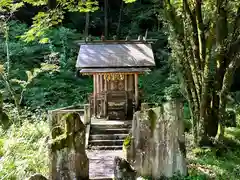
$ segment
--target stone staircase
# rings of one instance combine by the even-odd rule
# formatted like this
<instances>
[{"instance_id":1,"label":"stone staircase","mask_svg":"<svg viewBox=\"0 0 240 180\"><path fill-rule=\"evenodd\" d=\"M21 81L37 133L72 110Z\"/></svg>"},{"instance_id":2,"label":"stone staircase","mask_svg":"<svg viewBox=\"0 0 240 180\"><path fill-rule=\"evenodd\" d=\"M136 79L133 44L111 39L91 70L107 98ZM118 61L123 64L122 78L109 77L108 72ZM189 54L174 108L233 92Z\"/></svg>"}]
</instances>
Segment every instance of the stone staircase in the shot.
<instances>
[{"instance_id":1,"label":"stone staircase","mask_svg":"<svg viewBox=\"0 0 240 180\"><path fill-rule=\"evenodd\" d=\"M105 121L97 121L96 119L96 122L92 122L91 125L89 139L88 144L88 148L94 150L121 150L122 148L123 143L124 139L128 134L131 128L131 121L109 121L111 120Z\"/></svg>"}]
</instances>

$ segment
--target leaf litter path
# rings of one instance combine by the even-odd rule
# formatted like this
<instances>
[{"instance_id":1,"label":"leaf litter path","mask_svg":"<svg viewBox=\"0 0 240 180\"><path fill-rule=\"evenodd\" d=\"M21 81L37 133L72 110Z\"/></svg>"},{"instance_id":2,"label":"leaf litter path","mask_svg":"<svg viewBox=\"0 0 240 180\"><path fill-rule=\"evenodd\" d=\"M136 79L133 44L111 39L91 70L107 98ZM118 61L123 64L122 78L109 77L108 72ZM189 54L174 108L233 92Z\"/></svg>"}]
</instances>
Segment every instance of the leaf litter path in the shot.
<instances>
[{"instance_id":1,"label":"leaf litter path","mask_svg":"<svg viewBox=\"0 0 240 180\"><path fill-rule=\"evenodd\" d=\"M113 175L114 169L113 171L114 157L116 156L123 157L123 155L122 150L87 150L86 152L89 159L89 176L90 178L103 177L113 177Z\"/></svg>"}]
</instances>

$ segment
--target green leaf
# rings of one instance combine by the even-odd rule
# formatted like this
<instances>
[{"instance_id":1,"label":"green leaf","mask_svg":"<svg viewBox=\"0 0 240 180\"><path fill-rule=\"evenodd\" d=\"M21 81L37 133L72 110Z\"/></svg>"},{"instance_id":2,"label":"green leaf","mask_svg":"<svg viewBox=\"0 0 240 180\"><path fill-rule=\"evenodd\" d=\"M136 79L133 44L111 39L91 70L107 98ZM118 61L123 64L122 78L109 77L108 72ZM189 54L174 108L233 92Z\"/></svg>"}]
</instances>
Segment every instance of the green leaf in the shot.
<instances>
[{"instance_id":1,"label":"green leaf","mask_svg":"<svg viewBox=\"0 0 240 180\"><path fill-rule=\"evenodd\" d=\"M27 79L28 82L32 80L33 79L33 75L31 71L26 71L27 77L28 81Z\"/></svg>"},{"instance_id":2,"label":"green leaf","mask_svg":"<svg viewBox=\"0 0 240 180\"><path fill-rule=\"evenodd\" d=\"M46 44L50 42L49 39L50 38L43 38L38 42L41 44Z\"/></svg>"},{"instance_id":3,"label":"green leaf","mask_svg":"<svg viewBox=\"0 0 240 180\"><path fill-rule=\"evenodd\" d=\"M125 3L131 3L136 2L136 0L124 0Z\"/></svg>"},{"instance_id":4,"label":"green leaf","mask_svg":"<svg viewBox=\"0 0 240 180\"><path fill-rule=\"evenodd\" d=\"M4 66L4 65L0 64L0 73L4 73L4 69L5 71Z\"/></svg>"}]
</instances>

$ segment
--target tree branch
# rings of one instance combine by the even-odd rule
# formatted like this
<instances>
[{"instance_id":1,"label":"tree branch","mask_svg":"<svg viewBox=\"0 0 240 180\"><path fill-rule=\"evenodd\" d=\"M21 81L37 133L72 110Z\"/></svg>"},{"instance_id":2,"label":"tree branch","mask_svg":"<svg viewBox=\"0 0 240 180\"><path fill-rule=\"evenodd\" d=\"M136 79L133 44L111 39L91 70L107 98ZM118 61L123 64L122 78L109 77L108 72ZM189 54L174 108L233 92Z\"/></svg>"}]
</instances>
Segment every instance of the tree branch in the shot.
<instances>
[{"instance_id":1,"label":"tree branch","mask_svg":"<svg viewBox=\"0 0 240 180\"><path fill-rule=\"evenodd\" d=\"M185 12L185 9L190 19L193 31L193 32L192 36L194 45L193 47L194 51L194 55L196 63L197 64L199 69L201 70L203 65L202 64L200 58L199 47L198 34L196 18L193 16L195 16L195 12L192 12L187 1L188 0L183 0L183 7Z\"/></svg>"},{"instance_id":2,"label":"tree branch","mask_svg":"<svg viewBox=\"0 0 240 180\"><path fill-rule=\"evenodd\" d=\"M229 49L227 53L226 52L226 57L230 59L232 58L230 57L233 57L236 53L240 52L240 38L239 36L236 40L236 41L233 42L229 47Z\"/></svg>"},{"instance_id":3,"label":"tree branch","mask_svg":"<svg viewBox=\"0 0 240 180\"><path fill-rule=\"evenodd\" d=\"M202 17L202 10L201 8L202 0L195 0L196 4L196 15L198 31L199 48L200 52L200 56L201 64L203 65L205 61L206 51L206 42L204 29L204 25Z\"/></svg>"},{"instance_id":4,"label":"tree branch","mask_svg":"<svg viewBox=\"0 0 240 180\"><path fill-rule=\"evenodd\" d=\"M236 32L239 32L240 22L240 7L239 7L234 20L233 26L233 30L232 41L235 41L239 35L240 34Z\"/></svg>"}]
</instances>

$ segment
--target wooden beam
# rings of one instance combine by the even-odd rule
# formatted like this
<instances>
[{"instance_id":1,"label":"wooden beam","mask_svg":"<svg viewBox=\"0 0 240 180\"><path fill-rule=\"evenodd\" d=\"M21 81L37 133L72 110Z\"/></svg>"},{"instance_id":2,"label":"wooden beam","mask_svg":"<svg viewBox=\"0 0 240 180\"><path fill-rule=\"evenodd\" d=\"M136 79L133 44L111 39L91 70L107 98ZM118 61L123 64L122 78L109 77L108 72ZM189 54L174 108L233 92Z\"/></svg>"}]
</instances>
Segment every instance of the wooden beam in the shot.
<instances>
[{"instance_id":1,"label":"wooden beam","mask_svg":"<svg viewBox=\"0 0 240 180\"><path fill-rule=\"evenodd\" d=\"M90 41L80 40L74 41L75 43L79 45L90 44L150 44L155 42L159 39L148 39L146 40L141 40L143 41L135 40L127 40L129 41L123 40L104 40L106 41L96 40Z\"/></svg>"}]
</instances>

